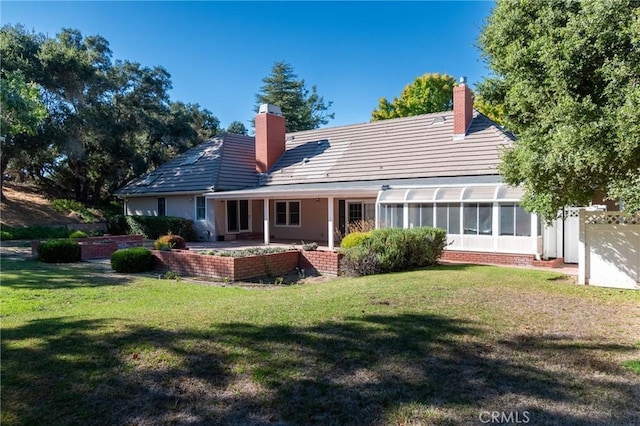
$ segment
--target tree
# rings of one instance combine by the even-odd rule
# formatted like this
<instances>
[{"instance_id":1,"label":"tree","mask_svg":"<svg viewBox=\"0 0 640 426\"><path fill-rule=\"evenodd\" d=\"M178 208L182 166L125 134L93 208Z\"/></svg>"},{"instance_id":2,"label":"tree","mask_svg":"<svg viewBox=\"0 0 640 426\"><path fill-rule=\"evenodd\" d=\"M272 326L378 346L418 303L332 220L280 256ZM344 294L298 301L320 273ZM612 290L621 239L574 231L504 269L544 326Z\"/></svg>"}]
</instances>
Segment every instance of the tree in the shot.
<instances>
[{"instance_id":1,"label":"tree","mask_svg":"<svg viewBox=\"0 0 640 426\"><path fill-rule=\"evenodd\" d=\"M395 97L391 103L384 96L380 99L378 107L372 113L372 121L382 120L452 110L453 89L456 85L456 79L446 74L428 73L418 77L413 82L405 87L399 98Z\"/></svg>"},{"instance_id":2,"label":"tree","mask_svg":"<svg viewBox=\"0 0 640 426\"><path fill-rule=\"evenodd\" d=\"M504 90L498 101L504 106L505 126L518 136L514 146L503 153L500 171L508 184L525 186L524 207L540 214L547 219L553 219L564 205L586 205L599 192L611 199L623 199L625 211L640 211L640 77L640 2L618 1L560 2L498 1L481 34L479 44L486 60Z\"/></svg>"},{"instance_id":3,"label":"tree","mask_svg":"<svg viewBox=\"0 0 640 426\"><path fill-rule=\"evenodd\" d=\"M247 135L248 134L248 130L241 121L234 121L226 128L226 133L243 135Z\"/></svg>"},{"instance_id":4,"label":"tree","mask_svg":"<svg viewBox=\"0 0 640 426\"><path fill-rule=\"evenodd\" d=\"M324 98L318 95L316 85L312 86L311 91L306 88L305 80L299 80L290 64L283 62L277 62L273 65L271 74L262 80L264 84L256 96L256 105L253 111L258 112L259 105L266 103L276 105L280 107L286 119L286 132L293 132L314 129L326 124L334 117L334 113L327 113L333 102L325 103Z\"/></svg>"},{"instance_id":5,"label":"tree","mask_svg":"<svg viewBox=\"0 0 640 426\"><path fill-rule=\"evenodd\" d=\"M26 82L24 76L20 70L10 72L2 72L0 80L0 105L1 111L0 134L0 199L4 199L2 188L4 181L4 175L10 160L17 157L23 152L34 148L24 136L36 134L39 127L46 116L47 112L39 97L39 85Z\"/></svg>"},{"instance_id":6,"label":"tree","mask_svg":"<svg viewBox=\"0 0 640 426\"><path fill-rule=\"evenodd\" d=\"M13 165L28 173L36 182L81 201L98 201L135 177L154 168L178 154L219 133L219 120L210 112L197 105L171 101L168 94L172 84L169 73L162 67L147 68L130 61L112 61L108 40L98 36L84 36L76 29L63 29L54 39L27 32L24 27L7 25L0 28L0 46L3 98L3 115L2 132L8 131L10 137L4 137L2 156L3 172L10 157ZM45 109L47 117L37 126L37 132L16 131L4 121L17 115L4 103L5 92L17 90L15 74L25 76L19 93L34 95Z\"/></svg>"}]
</instances>

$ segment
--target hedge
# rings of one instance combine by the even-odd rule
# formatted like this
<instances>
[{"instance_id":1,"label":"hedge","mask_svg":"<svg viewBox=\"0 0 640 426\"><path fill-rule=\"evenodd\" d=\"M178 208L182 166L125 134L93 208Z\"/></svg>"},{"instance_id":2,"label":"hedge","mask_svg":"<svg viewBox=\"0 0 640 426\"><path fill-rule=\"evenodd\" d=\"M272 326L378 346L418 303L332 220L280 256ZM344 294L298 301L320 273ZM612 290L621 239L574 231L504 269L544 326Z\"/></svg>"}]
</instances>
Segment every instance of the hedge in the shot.
<instances>
[{"instance_id":1,"label":"hedge","mask_svg":"<svg viewBox=\"0 0 640 426\"><path fill-rule=\"evenodd\" d=\"M69 239L61 239L59 240L51 240L42 242L38 245L37 250L39 260L48 263L71 263L80 261L81 257L81 251L79 243Z\"/></svg>"},{"instance_id":2,"label":"hedge","mask_svg":"<svg viewBox=\"0 0 640 426\"><path fill-rule=\"evenodd\" d=\"M345 249L357 246L362 244L366 240L370 237L371 231L367 232L352 232L346 235L342 240L340 246L341 248Z\"/></svg>"},{"instance_id":3,"label":"hedge","mask_svg":"<svg viewBox=\"0 0 640 426\"><path fill-rule=\"evenodd\" d=\"M112 253L110 260L111 262L111 266L116 272L125 273L145 272L153 269L154 265L154 259L151 251L142 247L135 247L131 248L121 249Z\"/></svg>"},{"instance_id":4,"label":"hedge","mask_svg":"<svg viewBox=\"0 0 640 426\"><path fill-rule=\"evenodd\" d=\"M155 240L169 233L182 236L187 241L196 241L197 237L192 220L177 217L165 216L134 216L114 215L107 218L107 226L110 233L116 235L123 235L127 234L142 235L146 238Z\"/></svg>"},{"instance_id":5,"label":"hedge","mask_svg":"<svg viewBox=\"0 0 640 426\"><path fill-rule=\"evenodd\" d=\"M385 228L372 231L370 236L359 245L343 250L344 257L341 266L344 273L351 275L368 275L378 271L382 272L401 271L414 268L429 266L435 264L441 255L446 245L446 231L439 228L421 227L411 229Z\"/></svg>"},{"instance_id":6,"label":"hedge","mask_svg":"<svg viewBox=\"0 0 640 426\"><path fill-rule=\"evenodd\" d=\"M32 226L28 227L11 227L2 225L0 229L0 240L24 240L47 239L67 238L73 232L63 227Z\"/></svg>"}]
</instances>

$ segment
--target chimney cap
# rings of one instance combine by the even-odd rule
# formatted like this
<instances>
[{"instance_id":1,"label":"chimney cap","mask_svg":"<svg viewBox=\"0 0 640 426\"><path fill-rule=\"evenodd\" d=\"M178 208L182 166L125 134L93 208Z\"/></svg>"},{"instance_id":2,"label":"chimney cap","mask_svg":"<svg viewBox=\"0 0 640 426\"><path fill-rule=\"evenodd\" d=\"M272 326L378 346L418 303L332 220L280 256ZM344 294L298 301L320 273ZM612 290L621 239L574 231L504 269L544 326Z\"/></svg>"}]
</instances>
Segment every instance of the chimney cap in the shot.
<instances>
[{"instance_id":1,"label":"chimney cap","mask_svg":"<svg viewBox=\"0 0 640 426\"><path fill-rule=\"evenodd\" d=\"M461 76L459 80L459 83L462 84L466 84L467 82L467 77L465 76Z\"/></svg>"},{"instance_id":2,"label":"chimney cap","mask_svg":"<svg viewBox=\"0 0 640 426\"><path fill-rule=\"evenodd\" d=\"M282 115L282 111L280 107L275 105L269 104L261 104L259 107L258 113L261 114L265 114Z\"/></svg>"}]
</instances>

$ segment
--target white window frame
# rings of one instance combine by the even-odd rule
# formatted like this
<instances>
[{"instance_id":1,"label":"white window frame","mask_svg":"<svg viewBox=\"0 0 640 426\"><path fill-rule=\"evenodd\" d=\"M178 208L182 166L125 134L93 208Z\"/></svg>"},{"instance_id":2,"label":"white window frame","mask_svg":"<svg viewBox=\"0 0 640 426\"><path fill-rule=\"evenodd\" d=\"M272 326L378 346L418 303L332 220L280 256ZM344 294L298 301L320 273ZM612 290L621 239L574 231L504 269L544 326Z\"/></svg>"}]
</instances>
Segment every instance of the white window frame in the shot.
<instances>
[{"instance_id":1,"label":"white window frame","mask_svg":"<svg viewBox=\"0 0 640 426\"><path fill-rule=\"evenodd\" d=\"M251 200L245 199L235 199L231 200L226 200L225 203L225 218L224 216L226 233L229 234L237 234L245 232L251 232L252 228L251 205ZM238 230L232 230L234 231L229 230L228 211L228 204L230 201L239 203L238 204L237 212ZM248 212L247 213L247 229L241 229L240 206L240 201L247 201Z\"/></svg>"},{"instance_id":2,"label":"white window frame","mask_svg":"<svg viewBox=\"0 0 640 426\"><path fill-rule=\"evenodd\" d=\"M463 203L461 215L462 223L462 228L461 230L463 235L474 236L478 236L489 237L493 236L494 229L493 228L493 209L494 207L492 203L480 202L471 202L469 203ZM480 233L480 214L479 214L481 206L486 207L488 206L491 210L490 221L491 219L491 233L488 234L484 233ZM476 228L475 233L467 233L464 228L465 222L466 211L470 209L473 206L475 206L473 210L475 210L475 224Z\"/></svg>"},{"instance_id":3,"label":"white window frame","mask_svg":"<svg viewBox=\"0 0 640 426\"><path fill-rule=\"evenodd\" d=\"M274 200L274 226L279 227L301 227L302 221L302 204L300 200ZM286 213L286 224L278 223L278 213L277 208L279 203L284 203L286 206L285 215ZM291 224L291 212L290 207L291 203L298 203L298 224Z\"/></svg>"},{"instance_id":4,"label":"white window frame","mask_svg":"<svg viewBox=\"0 0 640 426\"><path fill-rule=\"evenodd\" d=\"M207 215L207 201L205 197L203 196L196 196L194 197L195 203L195 219L198 221L206 221ZM203 200L203 216L200 218L198 215L199 210L198 203L199 200Z\"/></svg>"},{"instance_id":5,"label":"white window frame","mask_svg":"<svg viewBox=\"0 0 640 426\"><path fill-rule=\"evenodd\" d=\"M157 197L156 200L156 212L158 217L166 217L167 215L167 201L166 197ZM161 199L164 200L164 211L162 215L160 213L160 201Z\"/></svg>"}]
</instances>

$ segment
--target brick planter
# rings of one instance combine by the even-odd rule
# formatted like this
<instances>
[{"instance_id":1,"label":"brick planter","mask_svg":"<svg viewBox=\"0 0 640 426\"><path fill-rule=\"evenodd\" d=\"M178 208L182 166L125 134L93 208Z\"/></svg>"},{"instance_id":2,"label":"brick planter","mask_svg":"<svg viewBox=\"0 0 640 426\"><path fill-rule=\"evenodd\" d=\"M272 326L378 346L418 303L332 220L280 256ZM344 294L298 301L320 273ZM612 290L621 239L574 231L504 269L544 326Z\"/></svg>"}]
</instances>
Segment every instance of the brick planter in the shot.
<instances>
[{"instance_id":1,"label":"brick planter","mask_svg":"<svg viewBox=\"0 0 640 426\"><path fill-rule=\"evenodd\" d=\"M306 273L312 272L335 276L339 275L339 271L340 261L343 255L339 253L331 251L303 251L305 250L299 252L299 258L298 267L305 269Z\"/></svg>"},{"instance_id":2,"label":"brick planter","mask_svg":"<svg viewBox=\"0 0 640 426\"><path fill-rule=\"evenodd\" d=\"M463 262L475 264L488 264L507 265L530 266L558 267L564 263L562 258L546 261L537 261L533 255L519 254L493 253L479 252L463 251L445 250L439 260L448 261Z\"/></svg>"},{"instance_id":3,"label":"brick planter","mask_svg":"<svg viewBox=\"0 0 640 426\"><path fill-rule=\"evenodd\" d=\"M143 235L120 235L118 236L110 236L94 237L80 238L76 239L81 248L81 260L101 258L109 258L112 253L118 249L143 246ZM42 240L31 240L32 257L37 258L37 249Z\"/></svg>"},{"instance_id":4,"label":"brick planter","mask_svg":"<svg viewBox=\"0 0 640 426\"><path fill-rule=\"evenodd\" d=\"M233 281L253 278L263 276L281 276L295 269L298 264L298 252L294 251L242 257L227 257L201 254L196 252L178 250L164 251L153 250L153 255L155 259L155 268L161 270L170 270L175 273L186 276L196 276L214 278L227 278Z\"/></svg>"},{"instance_id":5,"label":"brick planter","mask_svg":"<svg viewBox=\"0 0 640 426\"><path fill-rule=\"evenodd\" d=\"M293 270L297 267L305 269L306 274L319 273L337 276L339 271L339 263L342 255L336 252L324 251L290 251L279 253L241 257L227 257L201 254L197 252L179 250L163 251L153 250L153 255L155 259L155 269L160 270L169 270L182 276L195 276L213 278L227 278L232 281L248 279L264 276L281 276Z\"/></svg>"}]
</instances>

